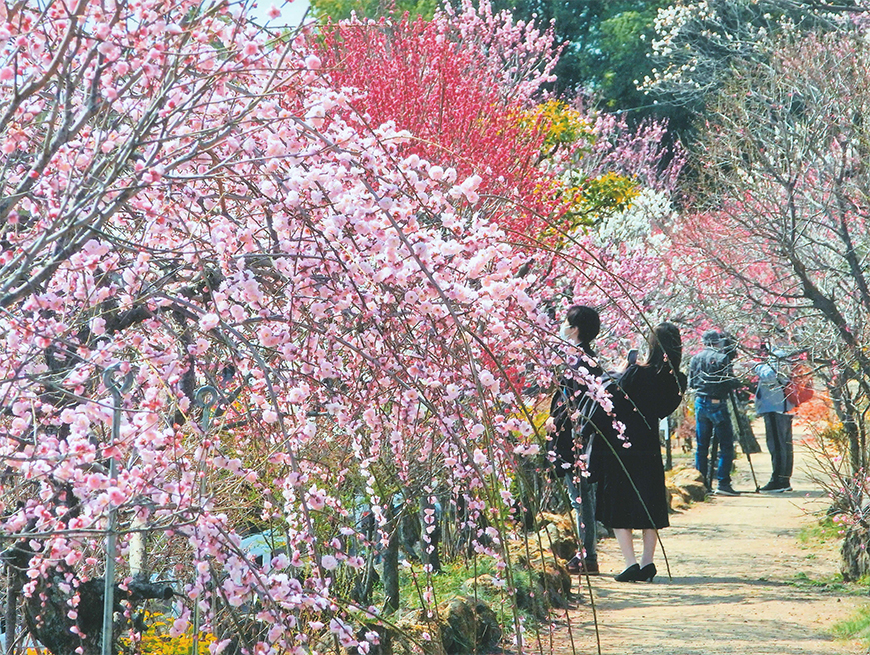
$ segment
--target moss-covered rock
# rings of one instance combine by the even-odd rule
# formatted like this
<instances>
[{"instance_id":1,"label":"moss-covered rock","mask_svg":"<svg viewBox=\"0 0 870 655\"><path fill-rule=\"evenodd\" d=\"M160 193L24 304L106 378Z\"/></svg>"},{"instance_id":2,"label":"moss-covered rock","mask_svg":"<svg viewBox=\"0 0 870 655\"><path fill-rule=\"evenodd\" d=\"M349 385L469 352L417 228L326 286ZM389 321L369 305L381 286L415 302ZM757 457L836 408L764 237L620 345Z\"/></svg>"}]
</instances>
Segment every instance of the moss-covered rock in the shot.
<instances>
[{"instance_id":1,"label":"moss-covered rock","mask_svg":"<svg viewBox=\"0 0 870 655\"><path fill-rule=\"evenodd\" d=\"M707 491L704 479L700 472L693 468L684 468L674 473L671 478L671 482L684 496L688 496L688 501L695 502L703 501L706 496Z\"/></svg>"},{"instance_id":2,"label":"moss-covered rock","mask_svg":"<svg viewBox=\"0 0 870 655\"><path fill-rule=\"evenodd\" d=\"M464 653L476 653L491 649L501 640L502 632L495 613L487 604L469 597L460 597L447 602L439 606L441 640L447 655L456 655Z\"/></svg>"},{"instance_id":3,"label":"moss-covered rock","mask_svg":"<svg viewBox=\"0 0 870 655\"><path fill-rule=\"evenodd\" d=\"M545 549L551 550L554 555L563 559L570 559L577 552L578 544L573 524L570 515L565 516L555 515L542 515L541 526L536 536Z\"/></svg>"},{"instance_id":4,"label":"moss-covered rock","mask_svg":"<svg viewBox=\"0 0 870 655\"><path fill-rule=\"evenodd\" d=\"M841 548L841 571L843 578L846 582L855 581L866 575L870 574L870 554L868 550L870 546L870 530L861 526L850 526L847 530Z\"/></svg>"},{"instance_id":5,"label":"moss-covered rock","mask_svg":"<svg viewBox=\"0 0 870 655\"><path fill-rule=\"evenodd\" d=\"M429 619L421 615L421 611L414 611L401 616L394 617L395 630L391 630L389 639L392 655L447 655L442 640L440 622L434 619Z\"/></svg>"},{"instance_id":6,"label":"moss-covered rock","mask_svg":"<svg viewBox=\"0 0 870 655\"><path fill-rule=\"evenodd\" d=\"M542 587L546 594L551 607L562 608L567 607L571 588L571 578L564 566L547 564L538 575L538 582Z\"/></svg>"}]
</instances>

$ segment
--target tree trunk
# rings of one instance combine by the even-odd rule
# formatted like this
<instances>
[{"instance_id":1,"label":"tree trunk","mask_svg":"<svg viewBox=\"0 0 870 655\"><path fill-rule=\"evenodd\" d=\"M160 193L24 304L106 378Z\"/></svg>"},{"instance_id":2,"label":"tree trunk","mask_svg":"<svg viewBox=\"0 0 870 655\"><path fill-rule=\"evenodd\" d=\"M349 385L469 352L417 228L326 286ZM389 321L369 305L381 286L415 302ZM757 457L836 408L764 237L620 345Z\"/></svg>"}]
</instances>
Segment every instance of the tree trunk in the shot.
<instances>
[{"instance_id":1,"label":"tree trunk","mask_svg":"<svg viewBox=\"0 0 870 655\"><path fill-rule=\"evenodd\" d=\"M390 533L387 547L383 555L383 580L385 601L384 606L385 612L390 613L397 611L399 607L399 524L396 518L394 508L389 504L387 510Z\"/></svg>"},{"instance_id":2,"label":"tree trunk","mask_svg":"<svg viewBox=\"0 0 870 655\"><path fill-rule=\"evenodd\" d=\"M859 425L860 418L848 385L848 379L842 377L835 380L829 387L832 402L836 413L842 424L849 451L850 472L854 476L861 471L865 457L862 446Z\"/></svg>"},{"instance_id":3,"label":"tree trunk","mask_svg":"<svg viewBox=\"0 0 870 655\"><path fill-rule=\"evenodd\" d=\"M7 565L7 572L6 600L5 615L5 636L6 640L5 649L5 655L15 655L15 643L17 627L18 596L20 589L18 576L12 565Z\"/></svg>"}]
</instances>

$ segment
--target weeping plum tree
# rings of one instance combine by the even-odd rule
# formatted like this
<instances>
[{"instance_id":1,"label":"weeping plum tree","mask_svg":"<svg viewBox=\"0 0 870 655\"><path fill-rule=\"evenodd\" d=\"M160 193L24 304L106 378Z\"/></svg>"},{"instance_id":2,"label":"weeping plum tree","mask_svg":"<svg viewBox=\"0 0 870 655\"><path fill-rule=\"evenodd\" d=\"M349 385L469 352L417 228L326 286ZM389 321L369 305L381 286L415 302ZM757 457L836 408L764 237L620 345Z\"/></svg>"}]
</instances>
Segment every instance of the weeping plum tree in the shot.
<instances>
[{"instance_id":1,"label":"weeping plum tree","mask_svg":"<svg viewBox=\"0 0 870 655\"><path fill-rule=\"evenodd\" d=\"M108 476L107 460L145 451L109 442L105 390L99 390L99 373L115 362L139 363L145 341L164 351L153 324L166 318L180 334L179 346L190 338L180 307L165 300L158 309L153 289L139 290L154 254L153 264L167 283L192 298L206 285L207 271L201 266L196 279L172 272L185 247L164 249L171 223L186 219L166 211L180 190L178 180L220 179L223 168L218 146L242 129L267 95L306 73L304 66L285 45L264 56L261 41L230 18L227 5L94 3L83 1L0 5L0 130L2 141L0 197L0 294L4 367L2 396L3 426L5 563L10 569L6 622L9 649L14 648L15 602L23 590L25 615L31 635L56 652L93 651L100 647L102 590L98 578L101 561L95 530L102 530L109 506L134 513L145 497ZM165 400L138 403L136 416L129 415L127 439L150 439L167 426L157 416ZM178 352L172 384L185 399L193 393L195 352ZM144 588L131 584L119 590L118 598L142 598ZM139 390L144 394L157 369L139 369ZM184 407L174 403L168 425L183 422ZM268 60L268 68L254 81L247 72ZM154 461L132 469L136 478Z\"/></svg>"},{"instance_id":2,"label":"weeping plum tree","mask_svg":"<svg viewBox=\"0 0 870 655\"><path fill-rule=\"evenodd\" d=\"M536 107L532 93L547 79L553 64L552 35L515 21L506 13L494 14L486 3L476 7L467 1L456 11L437 12L433 21L346 21L327 26L321 55L334 86L359 90L349 107L369 123L390 122L410 132L411 138L399 146L401 154L439 161L461 175L480 172L479 209L508 232L505 236L529 256L516 274L535 275L534 292L539 299L587 302L610 310L610 337L622 337L646 329L639 317L655 303L661 255L645 241L651 236L651 215L662 219L682 161L681 152L666 152L662 145L663 124L648 122L633 130L623 120L574 109L553 100ZM406 479L401 481L402 495L417 495ZM635 196L642 202L629 218ZM633 231L631 243L624 236Z\"/></svg>"},{"instance_id":3,"label":"weeping plum tree","mask_svg":"<svg viewBox=\"0 0 870 655\"><path fill-rule=\"evenodd\" d=\"M105 536L111 512L118 535L119 601L135 601L133 572L125 559L135 533L150 534L151 568L178 583L177 635L193 623L216 636L216 648L268 645L296 652L325 631L346 646L358 642L352 623L360 613L336 581L365 563L349 544L358 527L349 499L363 495L378 526L384 527L392 500L382 480L406 481L417 475L457 490L472 515L487 515L491 525L510 504L509 478L517 457L532 450L516 377L529 362L548 361L552 327L529 292L535 280L513 275L523 262L497 226L475 212L482 180L399 152L409 133L368 123L348 110L354 91L333 90L301 36L269 41L224 4L146 2L103 4L81 1L4 7L2 41L0 292L3 379L2 390L3 527L13 600L20 592L30 634L57 654L99 650ZM281 554L259 563L243 546L244 527L251 519L279 534ZM123 401L119 439L112 439L111 395L100 380L116 364L134 381ZM221 405L209 431L200 430L196 389L211 384ZM489 537L486 549L504 560L499 538ZM111 474L110 459L121 464L117 478Z\"/></svg>"}]
</instances>

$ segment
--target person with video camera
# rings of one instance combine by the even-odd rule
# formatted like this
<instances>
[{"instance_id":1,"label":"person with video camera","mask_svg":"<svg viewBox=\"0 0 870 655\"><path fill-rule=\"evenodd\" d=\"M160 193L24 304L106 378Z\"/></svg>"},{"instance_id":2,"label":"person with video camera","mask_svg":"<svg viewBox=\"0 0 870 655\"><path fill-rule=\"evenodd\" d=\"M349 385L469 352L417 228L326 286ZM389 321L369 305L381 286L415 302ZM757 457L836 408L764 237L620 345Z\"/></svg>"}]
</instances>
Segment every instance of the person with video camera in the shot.
<instances>
[{"instance_id":1,"label":"person with video camera","mask_svg":"<svg viewBox=\"0 0 870 655\"><path fill-rule=\"evenodd\" d=\"M734 458L734 434L727 402L730 392L741 385L733 374L732 359L722 350L723 336L716 330L707 330L702 336L703 349L692 357L689 368L689 385L695 393L696 446L695 468L702 474L708 489L711 487L713 462L708 462L708 454L713 437L718 441L719 459L717 473L718 487L715 493L725 496L736 496L740 493L734 489L731 483L731 470Z\"/></svg>"}]
</instances>

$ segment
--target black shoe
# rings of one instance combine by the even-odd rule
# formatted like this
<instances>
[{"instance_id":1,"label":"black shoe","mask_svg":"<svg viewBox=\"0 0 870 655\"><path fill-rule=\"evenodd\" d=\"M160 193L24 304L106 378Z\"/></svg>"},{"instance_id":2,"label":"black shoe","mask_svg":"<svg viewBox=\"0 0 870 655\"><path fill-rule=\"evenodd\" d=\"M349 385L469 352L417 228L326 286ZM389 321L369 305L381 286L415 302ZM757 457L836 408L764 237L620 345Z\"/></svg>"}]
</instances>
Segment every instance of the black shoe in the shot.
<instances>
[{"instance_id":1,"label":"black shoe","mask_svg":"<svg viewBox=\"0 0 870 655\"><path fill-rule=\"evenodd\" d=\"M730 484L726 484L720 483L716 491L716 495L729 496L739 496L740 492L735 490Z\"/></svg>"},{"instance_id":2,"label":"black shoe","mask_svg":"<svg viewBox=\"0 0 870 655\"><path fill-rule=\"evenodd\" d=\"M621 582L635 582L638 580L638 576L640 572L640 566L636 563L627 568L622 572L614 577L615 580Z\"/></svg>"},{"instance_id":3,"label":"black shoe","mask_svg":"<svg viewBox=\"0 0 870 655\"><path fill-rule=\"evenodd\" d=\"M652 582L657 572L656 567L654 563L650 563L641 568L638 573L636 579L639 581L645 581Z\"/></svg>"},{"instance_id":4,"label":"black shoe","mask_svg":"<svg viewBox=\"0 0 870 655\"><path fill-rule=\"evenodd\" d=\"M582 560L578 553L571 560L567 562L566 567L569 574L579 574L581 571L581 564Z\"/></svg>"},{"instance_id":5,"label":"black shoe","mask_svg":"<svg viewBox=\"0 0 870 655\"><path fill-rule=\"evenodd\" d=\"M771 493L782 493L788 491L794 491L788 479L782 479L775 481L771 480L768 484L761 488L759 491Z\"/></svg>"}]
</instances>

